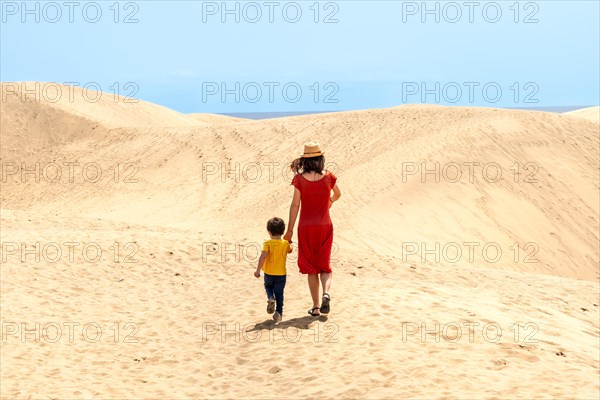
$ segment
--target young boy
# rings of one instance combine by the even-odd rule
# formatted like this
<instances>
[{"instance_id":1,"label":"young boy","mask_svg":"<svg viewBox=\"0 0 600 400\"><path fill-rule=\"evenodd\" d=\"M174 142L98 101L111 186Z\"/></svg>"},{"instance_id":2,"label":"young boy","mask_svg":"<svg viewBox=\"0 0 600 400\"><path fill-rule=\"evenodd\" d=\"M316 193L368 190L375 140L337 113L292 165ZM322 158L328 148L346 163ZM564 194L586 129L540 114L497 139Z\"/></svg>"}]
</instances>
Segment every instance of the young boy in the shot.
<instances>
[{"instance_id":1,"label":"young boy","mask_svg":"<svg viewBox=\"0 0 600 400\"><path fill-rule=\"evenodd\" d=\"M284 289L286 282L286 262L287 254L292 252L292 247L287 240L281 238L285 230L285 222L281 219L276 217L269 220L267 224L267 230L271 239L264 243L262 252L259 259L257 268L254 274L256 278L260 278L260 270L264 270L264 285L268 298L267 313L272 314L275 322L280 322L282 318L284 295Z\"/></svg>"}]
</instances>

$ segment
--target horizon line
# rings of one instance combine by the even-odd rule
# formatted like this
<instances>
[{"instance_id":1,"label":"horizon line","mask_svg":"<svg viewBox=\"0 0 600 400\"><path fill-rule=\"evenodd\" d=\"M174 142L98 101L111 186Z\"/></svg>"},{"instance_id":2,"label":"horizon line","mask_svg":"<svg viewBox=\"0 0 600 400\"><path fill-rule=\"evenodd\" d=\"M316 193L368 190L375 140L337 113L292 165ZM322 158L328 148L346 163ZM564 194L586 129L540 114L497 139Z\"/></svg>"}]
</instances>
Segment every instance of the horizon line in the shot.
<instances>
[{"instance_id":1,"label":"horizon line","mask_svg":"<svg viewBox=\"0 0 600 400\"><path fill-rule=\"evenodd\" d=\"M367 110L369 109L351 109L347 110L333 110L295 111L272 111L240 112L223 112L211 113L213 114L239 118L243 118L257 120L275 118L279 118L291 116L297 116L328 113L336 113L352 111ZM578 106L550 106L528 107L495 107L477 106L483 108L494 108L529 111L542 111L559 113L563 113L591 107L595 107L595 105L582 105ZM427 103L415 103L415 105L421 104L426 105L431 105ZM199 114L212 114L209 112L202 112ZM186 114L196 114L199 112L194 112Z\"/></svg>"}]
</instances>

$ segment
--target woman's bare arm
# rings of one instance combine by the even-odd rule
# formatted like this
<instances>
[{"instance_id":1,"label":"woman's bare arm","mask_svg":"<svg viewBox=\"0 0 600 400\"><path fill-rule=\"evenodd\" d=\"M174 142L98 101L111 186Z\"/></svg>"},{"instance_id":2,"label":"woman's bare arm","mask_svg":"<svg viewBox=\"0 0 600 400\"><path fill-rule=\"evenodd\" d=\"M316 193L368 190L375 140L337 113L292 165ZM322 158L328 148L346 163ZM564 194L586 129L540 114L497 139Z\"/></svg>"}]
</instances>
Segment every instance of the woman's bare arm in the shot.
<instances>
[{"instance_id":1,"label":"woman's bare arm","mask_svg":"<svg viewBox=\"0 0 600 400\"><path fill-rule=\"evenodd\" d=\"M301 200L301 196L300 191L296 188L294 188L294 192L292 202L290 206L288 224L287 231L283 238L286 240L291 241L295 224L298 214L300 206Z\"/></svg>"},{"instance_id":2,"label":"woman's bare arm","mask_svg":"<svg viewBox=\"0 0 600 400\"><path fill-rule=\"evenodd\" d=\"M337 182L332 189L333 191L333 196L331 196L330 200L331 204L336 201L341 197L341 192L337 184Z\"/></svg>"}]
</instances>

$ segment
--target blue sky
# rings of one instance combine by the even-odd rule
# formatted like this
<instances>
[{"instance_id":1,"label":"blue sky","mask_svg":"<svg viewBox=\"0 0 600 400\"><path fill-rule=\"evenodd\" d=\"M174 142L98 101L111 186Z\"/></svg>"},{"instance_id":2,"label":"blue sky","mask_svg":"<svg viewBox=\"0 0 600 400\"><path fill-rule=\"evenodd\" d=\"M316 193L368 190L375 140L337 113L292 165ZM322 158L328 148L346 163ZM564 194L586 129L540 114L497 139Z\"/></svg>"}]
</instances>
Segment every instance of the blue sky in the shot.
<instances>
[{"instance_id":1,"label":"blue sky","mask_svg":"<svg viewBox=\"0 0 600 400\"><path fill-rule=\"evenodd\" d=\"M1 1L0 80L92 83L108 93L119 87L121 94L128 94L184 112L255 112L344 110L394 106L407 103L517 107L599 105L600 46L599 1L481 1L469 2L351 1L323 2L305 1L208 2L204 1L79 1L72 9L63 2L26 2L27 14L22 1ZM224 13L224 6L233 13Z\"/></svg>"}]
</instances>

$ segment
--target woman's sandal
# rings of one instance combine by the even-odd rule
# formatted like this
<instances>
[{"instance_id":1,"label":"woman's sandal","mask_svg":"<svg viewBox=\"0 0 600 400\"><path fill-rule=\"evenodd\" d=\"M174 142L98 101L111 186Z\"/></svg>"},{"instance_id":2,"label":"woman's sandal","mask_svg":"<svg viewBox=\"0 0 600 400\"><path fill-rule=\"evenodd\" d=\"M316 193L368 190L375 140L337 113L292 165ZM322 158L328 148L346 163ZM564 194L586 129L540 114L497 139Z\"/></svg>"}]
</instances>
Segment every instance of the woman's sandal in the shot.
<instances>
[{"instance_id":1,"label":"woman's sandal","mask_svg":"<svg viewBox=\"0 0 600 400\"><path fill-rule=\"evenodd\" d=\"M318 314L314 313L315 310L319 310L321 308L319 307L315 307L313 308L309 310L308 309L308 314L312 316L318 316L322 315L320 313Z\"/></svg>"},{"instance_id":2,"label":"woman's sandal","mask_svg":"<svg viewBox=\"0 0 600 400\"><path fill-rule=\"evenodd\" d=\"M328 314L330 311L330 297L328 293L324 293L322 299L322 303L320 309L321 313Z\"/></svg>"}]
</instances>

